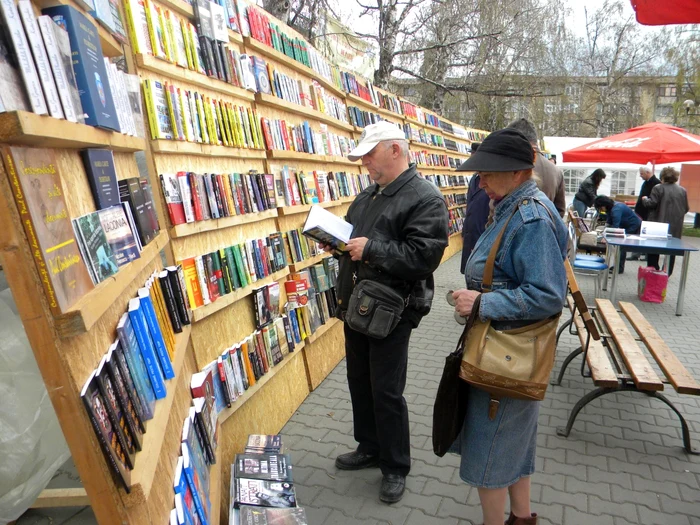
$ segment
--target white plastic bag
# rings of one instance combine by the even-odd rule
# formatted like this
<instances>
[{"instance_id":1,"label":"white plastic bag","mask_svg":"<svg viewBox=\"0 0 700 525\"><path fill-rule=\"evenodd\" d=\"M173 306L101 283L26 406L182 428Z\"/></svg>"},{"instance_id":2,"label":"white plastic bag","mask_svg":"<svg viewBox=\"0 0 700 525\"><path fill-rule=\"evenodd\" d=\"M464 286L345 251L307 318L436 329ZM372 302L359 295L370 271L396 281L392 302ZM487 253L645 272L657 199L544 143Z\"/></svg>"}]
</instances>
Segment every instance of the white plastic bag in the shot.
<instances>
[{"instance_id":1,"label":"white plastic bag","mask_svg":"<svg viewBox=\"0 0 700 525\"><path fill-rule=\"evenodd\" d=\"M0 292L0 492L0 525L4 525L22 515L47 485L55 473L69 458L70 454L20 319L17 314L10 289Z\"/></svg>"}]
</instances>

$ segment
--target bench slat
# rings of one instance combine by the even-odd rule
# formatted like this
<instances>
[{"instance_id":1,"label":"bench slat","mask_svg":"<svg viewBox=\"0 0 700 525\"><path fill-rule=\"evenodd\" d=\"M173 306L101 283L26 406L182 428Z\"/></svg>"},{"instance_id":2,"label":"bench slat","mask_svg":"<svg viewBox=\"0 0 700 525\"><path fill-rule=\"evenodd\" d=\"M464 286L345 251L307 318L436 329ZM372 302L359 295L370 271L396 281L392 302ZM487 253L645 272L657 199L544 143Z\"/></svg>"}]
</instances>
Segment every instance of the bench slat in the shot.
<instances>
[{"instance_id":1,"label":"bench slat","mask_svg":"<svg viewBox=\"0 0 700 525\"><path fill-rule=\"evenodd\" d=\"M632 303L620 301L619 306L651 353L670 382L678 393L700 395L700 386L693 377L644 316Z\"/></svg>"},{"instance_id":2,"label":"bench slat","mask_svg":"<svg viewBox=\"0 0 700 525\"><path fill-rule=\"evenodd\" d=\"M606 350L601 341L591 338L589 345L586 359L595 385L602 387L617 387L619 382L617 375ZM586 328L580 313L577 313L573 321L578 333L582 347L585 347L587 336ZM569 308L573 311L574 301L572 297L568 297Z\"/></svg>"},{"instance_id":3,"label":"bench slat","mask_svg":"<svg viewBox=\"0 0 700 525\"><path fill-rule=\"evenodd\" d=\"M656 391L661 391L664 387L663 383L653 369L632 335L611 302L606 299L596 299L597 307L617 346L628 370L639 390Z\"/></svg>"},{"instance_id":4,"label":"bench slat","mask_svg":"<svg viewBox=\"0 0 700 525\"><path fill-rule=\"evenodd\" d=\"M578 310L583 315L583 321L588 331L591 335L592 339L599 341L600 337L597 326L591 316L584 298L578 286L573 269L568 259L565 259L565 266L569 288L574 302ZM573 308L570 304L570 310L573 311Z\"/></svg>"}]
</instances>

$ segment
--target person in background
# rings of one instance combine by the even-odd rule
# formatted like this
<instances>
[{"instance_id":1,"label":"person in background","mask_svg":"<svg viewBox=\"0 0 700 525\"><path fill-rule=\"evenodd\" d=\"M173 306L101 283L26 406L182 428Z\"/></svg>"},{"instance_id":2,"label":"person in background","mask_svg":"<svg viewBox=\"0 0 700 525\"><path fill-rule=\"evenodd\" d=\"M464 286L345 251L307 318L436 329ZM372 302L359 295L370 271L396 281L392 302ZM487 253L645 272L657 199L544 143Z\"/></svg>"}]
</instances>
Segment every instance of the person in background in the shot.
<instances>
[{"instance_id":1,"label":"person in background","mask_svg":"<svg viewBox=\"0 0 700 525\"><path fill-rule=\"evenodd\" d=\"M649 197L642 197L642 205L650 211L648 219L654 222L661 222L669 224L669 232L673 237L682 238L684 217L689 211L689 205L686 190L677 184L679 177L678 171L671 167L666 167L661 172L661 184L654 186ZM649 254L647 258L647 265L659 270L659 254ZM669 276L672 274L675 262L675 256L671 256L669 266Z\"/></svg>"},{"instance_id":2,"label":"person in background","mask_svg":"<svg viewBox=\"0 0 700 525\"><path fill-rule=\"evenodd\" d=\"M482 321L491 320L493 328L499 330L523 327L561 312L567 292L567 280L564 262L568 241L567 228L557 214L557 210L532 179L534 163L534 152L528 139L516 130L507 128L492 133L485 139L477 152L459 168L465 171L478 171L481 176L481 187L495 204L492 220L475 246L465 271L466 288L454 292L455 309L462 316L469 316L477 296L481 295L478 315ZM502 397L493 419L489 417L490 394L470 385L465 421L455 445L461 455L460 478L468 484L477 487L485 525L503 525L506 503L510 498L510 514L506 525L536 525L538 518L530 509L530 477L535 471L538 414L540 402ZM486 261L493 245L504 227L505 231L497 253L493 276L494 290L481 292Z\"/></svg>"},{"instance_id":3,"label":"person in background","mask_svg":"<svg viewBox=\"0 0 700 525\"><path fill-rule=\"evenodd\" d=\"M469 181L467 196L467 206L463 226L463 247L460 266L460 273L464 274L464 270L467 261L480 235L484 232L489 213L489 198L480 186L480 177L478 173L474 173ZM480 144L473 142L471 146L471 155L477 151ZM461 171L458 166L457 171Z\"/></svg>"},{"instance_id":4,"label":"person in background","mask_svg":"<svg viewBox=\"0 0 700 525\"><path fill-rule=\"evenodd\" d=\"M573 200L573 206L579 217L584 218L587 208L593 206L601 181L606 178L606 173L600 168L593 171L587 178L582 181L576 194Z\"/></svg>"},{"instance_id":5,"label":"person in background","mask_svg":"<svg viewBox=\"0 0 700 525\"><path fill-rule=\"evenodd\" d=\"M624 229L626 234L631 235L639 234L641 227L641 219L634 211L625 204L621 202L615 202L609 196L600 195L595 198L594 203L595 208L600 211L605 211L608 225L614 228L620 228ZM626 254L627 253L624 249L621 251L618 272L620 274L624 273Z\"/></svg>"},{"instance_id":6,"label":"person in background","mask_svg":"<svg viewBox=\"0 0 700 525\"><path fill-rule=\"evenodd\" d=\"M535 179L539 188L554 204L561 217L564 217L566 210L566 204L565 189L563 175L556 165L549 162L539 149L538 144L538 136L535 126L525 118L521 118L510 123L508 128L515 129L522 133L528 140L532 146L535 152L535 165L534 170L536 177Z\"/></svg>"},{"instance_id":7,"label":"person in background","mask_svg":"<svg viewBox=\"0 0 700 525\"><path fill-rule=\"evenodd\" d=\"M640 178L644 181L640 189L640 191L634 210L637 215L644 221L648 220L648 217L650 210L643 205L643 198L650 196L652 189L661 182L654 174L652 169L647 166L643 166L639 168ZM645 256L637 252L630 254L629 260L638 260Z\"/></svg>"},{"instance_id":8,"label":"person in background","mask_svg":"<svg viewBox=\"0 0 700 525\"><path fill-rule=\"evenodd\" d=\"M550 154L550 159L549 159L552 163L556 165L557 163L557 159L556 155L552 154L551 156Z\"/></svg>"}]
</instances>

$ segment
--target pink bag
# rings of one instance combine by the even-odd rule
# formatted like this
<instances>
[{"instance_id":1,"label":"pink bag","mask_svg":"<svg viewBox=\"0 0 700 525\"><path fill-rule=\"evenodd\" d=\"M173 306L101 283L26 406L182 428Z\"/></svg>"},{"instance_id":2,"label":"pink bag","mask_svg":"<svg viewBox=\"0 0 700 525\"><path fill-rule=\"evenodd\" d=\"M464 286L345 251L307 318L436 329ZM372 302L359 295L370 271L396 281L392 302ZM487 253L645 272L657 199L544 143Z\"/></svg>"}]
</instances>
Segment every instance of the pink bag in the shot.
<instances>
[{"instance_id":1,"label":"pink bag","mask_svg":"<svg viewBox=\"0 0 700 525\"><path fill-rule=\"evenodd\" d=\"M639 299L645 302L660 303L664 302L666 295L668 280L668 276L665 272L656 270L652 267L642 267L638 268L638 295Z\"/></svg>"}]
</instances>

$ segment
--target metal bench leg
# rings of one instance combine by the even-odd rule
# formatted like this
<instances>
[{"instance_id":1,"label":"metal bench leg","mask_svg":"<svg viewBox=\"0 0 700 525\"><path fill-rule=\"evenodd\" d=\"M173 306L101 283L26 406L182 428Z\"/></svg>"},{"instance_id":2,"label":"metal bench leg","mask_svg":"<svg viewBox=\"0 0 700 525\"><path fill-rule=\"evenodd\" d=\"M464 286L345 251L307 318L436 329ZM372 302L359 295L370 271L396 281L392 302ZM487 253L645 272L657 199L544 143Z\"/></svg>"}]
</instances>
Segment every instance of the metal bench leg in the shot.
<instances>
[{"instance_id":1,"label":"metal bench leg","mask_svg":"<svg viewBox=\"0 0 700 525\"><path fill-rule=\"evenodd\" d=\"M584 348L580 347L570 353L566 358L559 372L558 376L556 380L551 382L550 384L557 386L561 385L562 380L566 369L572 360L579 355L583 353L583 349Z\"/></svg>"},{"instance_id":2,"label":"metal bench leg","mask_svg":"<svg viewBox=\"0 0 700 525\"><path fill-rule=\"evenodd\" d=\"M669 408L675 412L679 419L681 424L684 447L687 453L695 455L700 455L700 452L693 450L691 444L689 428L686 421L683 416L670 400L665 396L657 392L644 392L651 397L654 397L660 400L669 406Z\"/></svg>"},{"instance_id":3,"label":"metal bench leg","mask_svg":"<svg viewBox=\"0 0 700 525\"><path fill-rule=\"evenodd\" d=\"M583 396L576 404L573 408L565 428L561 427L557 428L556 434L563 437L568 437L577 416L583 407L592 401L606 394L625 390L619 387L613 388L600 387L595 390Z\"/></svg>"},{"instance_id":4,"label":"metal bench leg","mask_svg":"<svg viewBox=\"0 0 700 525\"><path fill-rule=\"evenodd\" d=\"M555 347L558 346L558 343L561 335L567 327L568 327L572 324L573 320L573 318L568 320L558 329L556 337L555 346Z\"/></svg>"}]
</instances>

